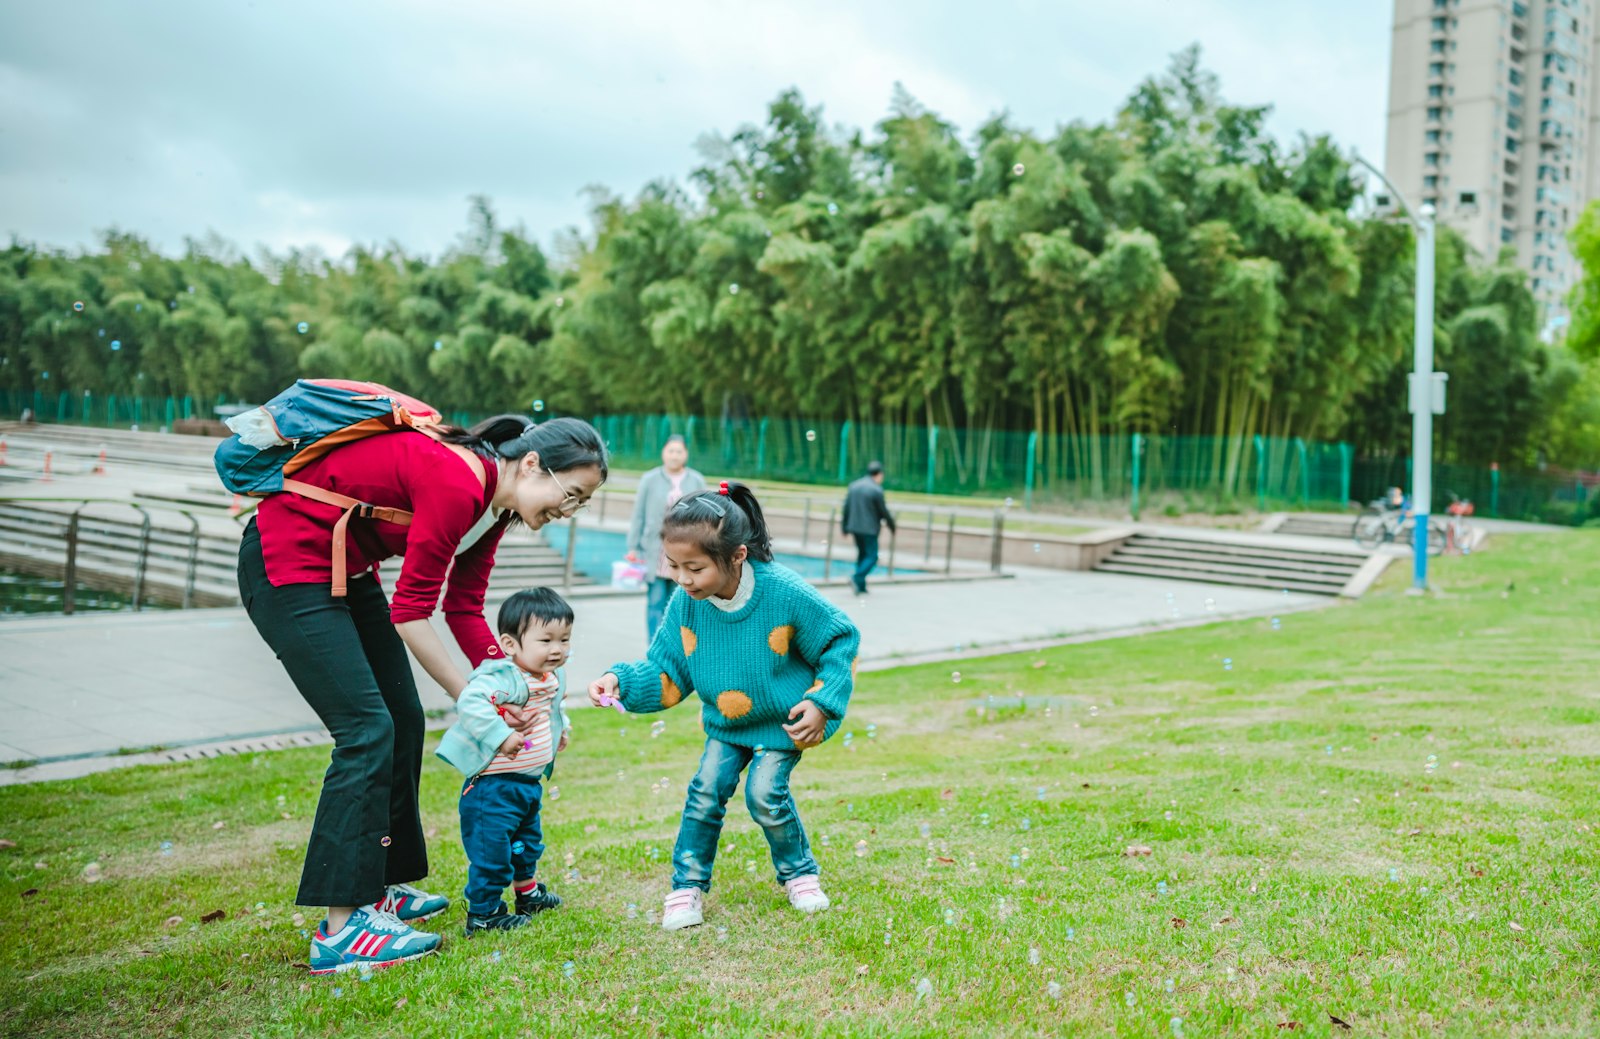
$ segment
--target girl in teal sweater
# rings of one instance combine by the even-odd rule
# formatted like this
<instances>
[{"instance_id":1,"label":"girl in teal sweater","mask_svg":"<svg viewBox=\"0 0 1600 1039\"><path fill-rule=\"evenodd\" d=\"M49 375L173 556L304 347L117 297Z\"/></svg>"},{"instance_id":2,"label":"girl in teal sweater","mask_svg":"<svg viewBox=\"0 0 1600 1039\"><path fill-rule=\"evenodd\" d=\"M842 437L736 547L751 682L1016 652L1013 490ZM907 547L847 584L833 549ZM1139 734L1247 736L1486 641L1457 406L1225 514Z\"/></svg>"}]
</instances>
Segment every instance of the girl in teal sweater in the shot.
<instances>
[{"instance_id":1,"label":"girl in teal sweater","mask_svg":"<svg viewBox=\"0 0 1600 1039\"><path fill-rule=\"evenodd\" d=\"M600 707L619 700L629 711L644 713L669 709L691 693L699 696L707 740L697 773L690 784L674 853L672 891L666 901L662 927L674 930L703 923L702 896L709 888L726 806L746 766L745 803L768 841L777 878L795 909L809 913L829 907L789 785L790 774L805 750L819 745L839 728L851 694L860 634L851 620L796 573L774 562L762 510L748 486L723 482L719 488L687 495L668 511L662 527L663 556L677 586L644 661L618 664L589 687L590 701Z\"/></svg>"}]
</instances>

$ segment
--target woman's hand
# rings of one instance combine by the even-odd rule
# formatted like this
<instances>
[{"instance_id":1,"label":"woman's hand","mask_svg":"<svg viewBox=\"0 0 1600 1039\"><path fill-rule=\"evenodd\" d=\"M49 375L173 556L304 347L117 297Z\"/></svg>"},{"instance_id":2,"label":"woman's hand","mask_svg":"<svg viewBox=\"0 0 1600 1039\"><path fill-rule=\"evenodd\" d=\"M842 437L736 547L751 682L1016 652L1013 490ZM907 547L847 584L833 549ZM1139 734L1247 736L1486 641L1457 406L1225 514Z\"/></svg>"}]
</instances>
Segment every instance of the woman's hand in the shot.
<instances>
[{"instance_id":1,"label":"woman's hand","mask_svg":"<svg viewBox=\"0 0 1600 1039\"><path fill-rule=\"evenodd\" d=\"M799 719L783 726L784 731L788 734L798 748L804 750L819 745L822 741L825 730L826 718L819 706L811 700L804 700L789 711L789 718L794 720L798 714Z\"/></svg>"},{"instance_id":2,"label":"woman's hand","mask_svg":"<svg viewBox=\"0 0 1600 1039\"><path fill-rule=\"evenodd\" d=\"M590 683L588 689L589 700L593 706L600 707L612 706L619 700L619 681L614 673L607 672L598 679Z\"/></svg>"}]
</instances>

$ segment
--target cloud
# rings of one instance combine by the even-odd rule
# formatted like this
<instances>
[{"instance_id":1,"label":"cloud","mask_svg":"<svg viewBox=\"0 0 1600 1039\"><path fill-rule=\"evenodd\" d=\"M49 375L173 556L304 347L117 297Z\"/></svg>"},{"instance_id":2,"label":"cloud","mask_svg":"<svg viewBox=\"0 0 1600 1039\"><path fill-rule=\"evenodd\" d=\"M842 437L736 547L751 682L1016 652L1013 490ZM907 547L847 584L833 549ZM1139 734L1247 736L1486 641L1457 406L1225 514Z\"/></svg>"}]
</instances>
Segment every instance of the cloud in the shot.
<instances>
[{"instance_id":1,"label":"cloud","mask_svg":"<svg viewBox=\"0 0 1600 1039\"><path fill-rule=\"evenodd\" d=\"M1046 134L1062 121L1107 119L1137 81L1163 67L1169 54L1197 38L1232 99L1277 104L1276 132L1327 131L1372 153L1381 147L1389 12L1384 0L1320 6L1216 0L988 4L775 0L757 5L718 0L568 4L483 0L444 5L418 0L344 2L169 0L157 6L86 0L76 4L13 4L0 9L0 229L55 245L85 245L110 225L148 235L164 249L211 229L246 246L317 243L335 256L351 242L400 242L415 252L438 253L460 234L470 193L489 194L502 217L546 239L563 226L587 223L582 188L597 183L629 196L653 178L684 179L696 163L695 139L763 120L767 102L794 85L834 123L867 129L886 115L894 82L968 133L995 111Z\"/></svg>"}]
</instances>

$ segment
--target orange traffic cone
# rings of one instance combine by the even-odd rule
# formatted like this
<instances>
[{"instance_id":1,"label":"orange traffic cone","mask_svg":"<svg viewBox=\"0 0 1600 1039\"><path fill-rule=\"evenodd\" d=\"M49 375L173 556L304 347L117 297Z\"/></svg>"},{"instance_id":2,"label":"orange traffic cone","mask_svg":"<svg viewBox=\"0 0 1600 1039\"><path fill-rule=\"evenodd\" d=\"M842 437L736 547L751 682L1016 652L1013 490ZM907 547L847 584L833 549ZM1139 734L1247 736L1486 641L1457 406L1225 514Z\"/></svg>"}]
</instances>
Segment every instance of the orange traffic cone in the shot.
<instances>
[{"instance_id":1,"label":"orange traffic cone","mask_svg":"<svg viewBox=\"0 0 1600 1039\"><path fill-rule=\"evenodd\" d=\"M105 445L101 445L96 466L92 472L96 475L106 475L106 455L107 453Z\"/></svg>"},{"instance_id":2,"label":"orange traffic cone","mask_svg":"<svg viewBox=\"0 0 1600 1039\"><path fill-rule=\"evenodd\" d=\"M43 460L43 466L41 482L51 482L53 478L52 475L52 452L46 450Z\"/></svg>"}]
</instances>

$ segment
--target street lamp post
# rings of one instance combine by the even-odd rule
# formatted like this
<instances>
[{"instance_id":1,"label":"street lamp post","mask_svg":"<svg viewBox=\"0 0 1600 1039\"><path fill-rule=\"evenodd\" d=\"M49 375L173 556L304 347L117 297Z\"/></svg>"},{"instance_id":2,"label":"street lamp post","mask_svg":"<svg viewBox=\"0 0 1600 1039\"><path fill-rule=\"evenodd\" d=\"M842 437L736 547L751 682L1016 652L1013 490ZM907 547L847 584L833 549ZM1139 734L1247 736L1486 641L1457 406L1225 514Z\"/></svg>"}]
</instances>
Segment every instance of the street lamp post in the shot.
<instances>
[{"instance_id":1,"label":"street lamp post","mask_svg":"<svg viewBox=\"0 0 1600 1039\"><path fill-rule=\"evenodd\" d=\"M1412 594L1423 594L1427 591L1428 531L1431 508L1433 414L1444 411L1443 374L1433 372L1434 292L1435 266L1435 210L1427 203L1414 212L1396 187L1374 166L1356 154L1353 159L1375 174L1388 188L1413 227L1416 235L1414 328L1414 368L1408 383L1408 406L1412 414L1412 491L1414 572Z\"/></svg>"}]
</instances>

